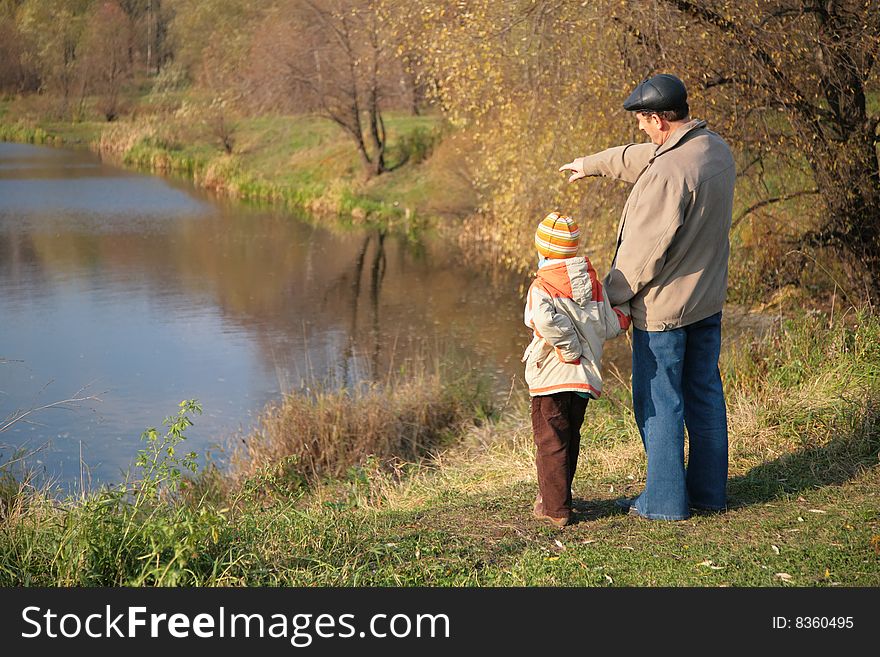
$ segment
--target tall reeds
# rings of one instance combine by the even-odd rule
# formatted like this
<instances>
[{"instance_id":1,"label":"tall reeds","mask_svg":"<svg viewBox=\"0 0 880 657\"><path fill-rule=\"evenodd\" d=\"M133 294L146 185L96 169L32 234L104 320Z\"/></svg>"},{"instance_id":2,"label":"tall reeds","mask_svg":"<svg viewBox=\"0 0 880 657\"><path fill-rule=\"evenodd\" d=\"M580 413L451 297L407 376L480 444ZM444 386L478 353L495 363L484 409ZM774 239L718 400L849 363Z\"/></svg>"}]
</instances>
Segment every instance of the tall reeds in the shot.
<instances>
[{"instance_id":1,"label":"tall reeds","mask_svg":"<svg viewBox=\"0 0 880 657\"><path fill-rule=\"evenodd\" d=\"M243 440L231 457L231 476L236 480L253 475L270 467L282 467L286 474L312 483L323 477L337 477L369 458L415 461L449 440L464 423L489 412L488 390L471 375L451 376L437 363L417 366L406 373L399 373L383 382L347 389L318 388L304 392L286 394L280 402L269 404L261 417L257 429Z\"/></svg>"}]
</instances>

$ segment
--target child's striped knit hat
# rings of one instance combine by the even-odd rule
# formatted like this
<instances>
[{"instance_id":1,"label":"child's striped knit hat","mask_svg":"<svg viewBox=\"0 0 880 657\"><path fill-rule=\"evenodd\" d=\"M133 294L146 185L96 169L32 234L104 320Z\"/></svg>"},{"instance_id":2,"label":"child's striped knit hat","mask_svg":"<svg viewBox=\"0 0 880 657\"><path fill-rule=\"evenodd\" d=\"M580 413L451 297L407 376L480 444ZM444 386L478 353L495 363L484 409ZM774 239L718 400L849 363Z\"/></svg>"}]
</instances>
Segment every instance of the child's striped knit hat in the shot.
<instances>
[{"instance_id":1,"label":"child's striped knit hat","mask_svg":"<svg viewBox=\"0 0 880 657\"><path fill-rule=\"evenodd\" d=\"M558 212L551 212L540 222L535 235L535 243L538 253L547 258L565 258L574 257L577 252L580 233L580 229L571 217L562 215Z\"/></svg>"}]
</instances>

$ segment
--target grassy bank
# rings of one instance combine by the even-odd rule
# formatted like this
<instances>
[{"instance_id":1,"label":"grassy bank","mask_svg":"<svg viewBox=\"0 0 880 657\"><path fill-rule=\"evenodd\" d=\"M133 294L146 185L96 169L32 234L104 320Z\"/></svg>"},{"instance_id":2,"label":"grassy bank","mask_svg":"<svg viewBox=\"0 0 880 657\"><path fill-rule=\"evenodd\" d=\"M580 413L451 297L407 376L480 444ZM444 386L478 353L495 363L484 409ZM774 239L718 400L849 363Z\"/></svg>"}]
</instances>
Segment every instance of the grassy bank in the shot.
<instances>
[{"instance_id":1,"label":"grassy bank","mask_svg":"<svg viewBox=\"0 0 880 657\"><path fill-rule=\"evenodd\" d=\"M560 531L535 520L529 515L535 487L529 424L522 398L493 419L460 401L454 422L441 412L432 426L455 435L455 441L432 441L427 456L402 462L379 456L340 461L335 476L302 478L302 471L283 468L284 458L264 451L234 479L213 470L182 486L172 478L177 451L169 465L161 440L144 456L141 475L124 491L56 502L40 491L6 484L0 526L0 585L112 584L489 586L496 585L878 586L880 575L880 318L850 312L831 319L818 313L779 323L761 339L723 354L722 366L727 388L731 435L730 509L724 514L700 515L679 523L653 523L617 514L613 499L639 491L644 480L644 459L623 383L610 381L608 396L590 406L583 432L584 459L574 486L579 521ZM316 399L279 406L253 440L293 434L279 419L321 429L309 443L336 431L347 440L358 425L378 436L399 436L412 411L376 397L357 409L360 425L328 419L344 400ZM446 384L437 381L417 405L444 409ZM170 421L165 440L174 440L174 426L193 413L187 405Z\"/></svg>"},{"instance_id":2,"label":"grassy bank","mask_svg":"<svg viewBox=\"0 0 880 657\"><path fill-rule=\"evenodd\" d=\"M89 147L107 160L146 171L182 177L204 188L232 198L281 204L322 216L332 215L354 223L372 223L405 230L417 228L430 218L462 217L471 212L476 200L469 183L458 172L455 138L444 139L444 123L438 115L413 116L401 113L386 115L388 138L386 161L393 171L371 178L366 176L354 146L341 129L327 119L313 116L233 116L194 94L146 95L129 101L133 108L129 115L113 123L85 119L77 122L54 120L36 97L0 101L0 140L59 146Z\"/></svg>"}]
</instances>

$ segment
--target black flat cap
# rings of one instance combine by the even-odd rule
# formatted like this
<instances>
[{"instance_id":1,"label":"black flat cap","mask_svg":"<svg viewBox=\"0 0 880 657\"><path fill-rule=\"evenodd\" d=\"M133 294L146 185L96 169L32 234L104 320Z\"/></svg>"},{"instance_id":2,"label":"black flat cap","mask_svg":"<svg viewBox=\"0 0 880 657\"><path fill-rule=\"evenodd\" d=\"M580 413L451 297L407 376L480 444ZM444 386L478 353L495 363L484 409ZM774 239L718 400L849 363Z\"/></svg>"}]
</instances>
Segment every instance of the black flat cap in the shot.
<instances>
[{"instance_id":1,"label":"black flat cap","mask_svg":"<svg viewBox=\"0 0 880 657\"><path fill-rule=\"evenodd\" d=\"M681 80L672 74L659 74L641 82L625 101L623 106L626 111L661 111L678 109L687 103L687 91Z\"/></svg>"}]
</instances>

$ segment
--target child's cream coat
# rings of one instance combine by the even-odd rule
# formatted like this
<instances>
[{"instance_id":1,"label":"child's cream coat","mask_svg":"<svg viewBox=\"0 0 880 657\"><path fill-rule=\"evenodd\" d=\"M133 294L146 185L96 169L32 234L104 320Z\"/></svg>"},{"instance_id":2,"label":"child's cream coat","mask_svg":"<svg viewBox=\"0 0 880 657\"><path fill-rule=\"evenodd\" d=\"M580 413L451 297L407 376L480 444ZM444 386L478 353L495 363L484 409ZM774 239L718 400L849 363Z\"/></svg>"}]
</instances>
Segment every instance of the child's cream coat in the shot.
<instances>
[{"instance_id":1,"label":"child's cream coat","mask_svg":"<svg viewBox=\"0 0 880 657\"><path fill-rule=\"evenodd\" d=\"M575 257L559 260L539 268L536 279L530 287L524 314L524 323L533 330L534 336L521 359L526 365L525 377L531 397L566 391L585 392L598 399L602 392L601 361L604 341L619 335L627 330L630 324L628 305L612 308L605 298L595 271L586 257Z\"/></svg>"}]
</instances>

